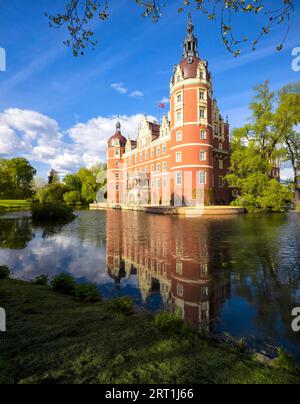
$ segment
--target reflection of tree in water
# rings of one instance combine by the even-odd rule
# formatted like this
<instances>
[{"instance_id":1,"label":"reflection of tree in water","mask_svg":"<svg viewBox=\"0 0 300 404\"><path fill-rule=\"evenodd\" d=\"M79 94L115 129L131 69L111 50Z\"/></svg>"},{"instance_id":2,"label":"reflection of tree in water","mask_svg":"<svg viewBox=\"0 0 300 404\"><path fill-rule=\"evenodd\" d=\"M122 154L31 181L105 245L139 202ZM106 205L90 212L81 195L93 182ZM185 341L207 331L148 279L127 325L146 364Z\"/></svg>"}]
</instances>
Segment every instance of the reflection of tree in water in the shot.
<instances>
[{"instance_id":1,"label":"reflection of tree in water","mask_svg":"<svg viewBox=\"0 0 300 404\"><path fill-rule=\"evenodd\" d=\"M236 291L237 295L245 299L256 308L255 322L260 329L266 330L266 334L271 337L278 335L278 327L284 329L290 339L300 338L291 330L291 309L300 304L296 300L296 293L300 286L300 266L293 253L289 255L289 249L296 250L295 244L300 244L298 233L292 231L293 221L285 215L269 215L271 216L248 217L235 222L234 227L235 235L230 238L228 244L236 278L237 287Z\"/></svg>"},{"instance_id":2,"label":"reflection of tree in water","mask_svg":"<svg viewBox=\"0 0 300 404\"><path fill-rule=\"evenodd\" d=\"M0 230L0 248L17 249L26 249L27 245L34 237L33 228L32 230L31 221L27 218L23 218L19 219L1 219Z\"/></svg>"}]
</instances>

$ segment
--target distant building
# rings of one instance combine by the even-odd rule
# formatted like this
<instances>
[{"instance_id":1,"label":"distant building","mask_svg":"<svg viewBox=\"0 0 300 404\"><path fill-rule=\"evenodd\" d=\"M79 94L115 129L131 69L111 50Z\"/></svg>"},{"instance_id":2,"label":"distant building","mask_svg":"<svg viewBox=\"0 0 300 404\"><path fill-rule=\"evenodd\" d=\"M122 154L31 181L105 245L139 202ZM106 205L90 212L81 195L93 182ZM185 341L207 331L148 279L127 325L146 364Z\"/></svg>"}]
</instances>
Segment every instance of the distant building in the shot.
<instances>
[{"instance_id":1,"label":"distant building","mask_svg":"<svg viewBox=\"0 0 300 404\"><path fill-rule=\"evenodd\" d=\"M229 125L220 114L217 102L213 95L212 77L208 69L208 63L199 57L198 48L198 42L194 34L194 27L190 16L183 48L183 59L175 68L170 84L170 112L162 120L161 124L147 121L146 116L142 123L136 140L131 140L122 135L120 122L117 123L116 132L108 141L108 153L107 157L108 165L108 202L110 206L122 205L183 206L194 206L203 203L207 205L216 204L227 204L237 195L237 191L230 189L224 180L230 164Z\"/></svg>"}]
</instances>

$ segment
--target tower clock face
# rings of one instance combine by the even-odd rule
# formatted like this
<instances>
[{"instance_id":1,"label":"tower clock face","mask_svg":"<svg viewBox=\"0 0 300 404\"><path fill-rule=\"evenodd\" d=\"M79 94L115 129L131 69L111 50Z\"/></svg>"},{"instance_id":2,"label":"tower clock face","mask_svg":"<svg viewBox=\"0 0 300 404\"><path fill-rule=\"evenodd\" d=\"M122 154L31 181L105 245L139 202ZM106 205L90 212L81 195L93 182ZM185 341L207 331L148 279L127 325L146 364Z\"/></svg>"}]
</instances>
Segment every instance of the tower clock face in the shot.
<instances>
[{"instance_id":1,"label":"tower clock face","mask_svg":"<svg viewBox=\"0 0 300 404\"><path fill-rule=\"evenodd\" d=\"M190 64L194 63L193 62L193 58L190 54L187 59L187 62Z\"/></svg>"}]
</instances>

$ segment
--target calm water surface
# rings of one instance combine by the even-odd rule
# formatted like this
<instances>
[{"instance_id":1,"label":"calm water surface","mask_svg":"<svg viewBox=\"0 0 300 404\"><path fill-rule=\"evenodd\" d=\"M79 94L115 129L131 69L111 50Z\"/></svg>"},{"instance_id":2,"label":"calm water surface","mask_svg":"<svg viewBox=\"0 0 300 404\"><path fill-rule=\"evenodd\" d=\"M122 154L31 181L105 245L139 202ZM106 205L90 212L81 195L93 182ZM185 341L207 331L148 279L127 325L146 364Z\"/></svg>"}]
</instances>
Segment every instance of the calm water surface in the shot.
<instances>
[{"instance_id":1,"label":"calm water surface","mask_svg":"<svg viewBox=\"0 0 300 404\"><path fill-rule=\"evenodd\" d=\"M278 345L283 345L300 359L300 335L291 331L291 312L293 307L300 306L300 214L252 216L212 219L205 218L191 219L168 216L149 215L138 212L102 211L80 211L76 220L69 225L53 227L34 227L31 222L30 214L25 212L9 213L0 215L0 265L7 265L13 269L15 278L30 280L41 274L52 276L62 271L69 272L80 282L93 282L98 284L104 298L129 295L135 299L136 304L151 311L168 310L179 313L194 327L256 340L257 344L267 339Z\"/></svg>"}]
</instances>

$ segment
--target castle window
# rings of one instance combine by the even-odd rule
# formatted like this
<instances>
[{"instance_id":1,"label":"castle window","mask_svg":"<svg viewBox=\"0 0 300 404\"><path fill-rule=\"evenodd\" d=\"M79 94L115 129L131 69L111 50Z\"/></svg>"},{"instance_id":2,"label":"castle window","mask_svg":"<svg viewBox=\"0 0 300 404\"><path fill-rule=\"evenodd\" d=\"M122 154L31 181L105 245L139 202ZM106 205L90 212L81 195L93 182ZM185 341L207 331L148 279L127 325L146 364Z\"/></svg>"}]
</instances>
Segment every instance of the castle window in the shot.
<instances>
[{"instance_id":1,"label":"castle window","mask_svg":"<svg viewBox=\"0 0 300 404\"><path fill-rule=\"evenodd\" d=\"M119 167L119 162L117 160L115 163L116 168L117 167Z\"/></svg>"},{"instance_id":2,"label":"castle window","mask_svg":"<svg viewBox=\"0 0 300 404\"><path fill-rule=\"evenodd\" d=\"M205 130L201 130L200 133L200 138L201 140L205 140L207 135L206 136L206 131Z\"/></svg>"},{"instance_id":3,"label":"castle window","mask_svg":"<svg viewBox=\"0 0 300 404\"><path fill-rule=\"evenodd\" d=\"M161 152L161 148L159 147L157 147L157 156L160 156Z\"/></svg>"},{"instance_id":4,"label":"castle window","mask_svg":"<svg viewBox=\"0 0 300 404\"><path fill-rule=\"evenodd\" d=\"M200 151L199 157L200 161L206 161L206 152L204 151Z\"/></svg>"},{"instance_id":5,"label":"castle window","mask_svg":"<svg viewBox=\"0 0 300 404\"><path fill-rule=\"evenodd\" d=\"M167 181L165 177L162 181L162 185L164 189L165 188L167 187Z\"/></svg>"},{"instance_id":6,"label":"castle window","mask_svg":"<svg viewBox=\"0 0 300 404\"><path fill-rule=\"evenodd\" d=\"M181 76L179 73L176 77L176 81L178 84L181 80Z\"/></svg>"},{"instance_id":7,"label":"castle window","mask_svg":"<svg viewBox=\"0 0 300 404\"><path fill-rule=\"evenodd\" d=\"M167 146L165 145L164 144L162 148L163 154L166 154L167 150Z\"/></svg>"},{"instance_id":8,"label":"castle window","mask_svg":"<svg viewBox=\"0 0 300 404\"><path fill-rule=\"evenodd\" d=\"M200 80L203 80L204 78L204 73L202 70L200 73Z\"/></svg>"},{"instance_id":9,"label":"castle window","mask_svg":"<svg viewBox=\"0 0 300 404\"><path fill-rule=\"evenodd\" d=\"M232 192L232 196L236 198L239 196L238 190L233 190Z\"/></svg>"},{"instance_id":10,"label":"castle window","mask_svg":"<svg viewBox=\"0 0 300 404\"><path fill-rule=\"evenodd\" d=\"M176 95L176 101L177 103L181 103L182 101L182 94L180 93Z\"/></svg>"},{"instance_id":11,"label":"castle window","mask_svg":"<svg viewBox=\"0 0 300 404\"><path fill-rule=\"evenodd\" d=\"M183 263L181 261L177 261L176 264L176 274L181 275L182 275L183 271Z\"/></svg>"},{"instance_id":12,"label":"castle window","mask_svg":"<svg viewBox=\"0 0 300 404\"><path fill-rule=\"evenodd\" d=\"M119 190L119 186L120 185L116 184L115 189L117 192Z\"/></svg>"},{"instance_id":13,"label":"castle window","mask_svg":"<svg viewBox=\"0 0 300 404\"><path fill-rule=\"evenodd\" d=\"M223 150L223 144L221 143L219 143L219 149L222 150Z\"/></svg>"},{"instance_id":14,"label":"castle window","mask_svg":"<svg viewBox=\"0 0 300 404\"><path fill-rule=\"evenodd\" d=\"M145 173L148 173L148 167L145 168Z\"/></svg>"},{"instance_id":15,"label":"castle window","mask_svg":"<svg viewBox=\"0 0 300 404\"><path fill-rule=\"evenodd\" d=\"M200 100L204 100L205 96L205 95L204 91L200 91L199 94L199 98Z\"/></svg>"},{"instance_id":16,"label":"castle window","mask_svg":"<svg viewBox=\"0 0 300 404\"><path fill-rule=\"evenodd\" d=\"M146 152L145 155L145 159L147 160L149 156L148 152Z\"/></svg>"},{"instance_id":17,"label":"castle window","mask_svg":"<svg viewBox=\"0 0 300 404\"><path fill-rule=\"evenodd\" d=\"M167 170L167 164L165 161L163 164L163 172L166 172Z\"/></svg>"},{"instance_id":18,"label":"castle window","mask_svg":"<svg viewBox=\"0 0 300 404\"><path fill-rule=\"evenodd\" d=\"M176 114L176 120L177 122L182 121L182 111L177 111Z\"/></svg>"},{"instance_id":19,"label":"castle window","mask_svg":"<svg viewBox=\"0 0 300 404\"><path fill-rule=\"evenodd\" d=\"M219 179L219 186L220 188L224 188L224 180L223 176L220 176Z\"/></svg>"},{"instance_id":20,"label":"castle window","mask_svg":"<svg viewBox=\"0 0 300 404\"><path fill-rule=\"evenodd\" d=\"M176 141L179 142L183 140L183 136L181 131L179 132L177 132L176 135Z\"/></svg>"},{"instance_id":21,"label":"castle window","mask_svg":"<svg viewBox=\"0 0 300 404\"><path fill-rule=\"evenodd\" d=\"M119 157L120 155L120 151L121 150L117 149L115 151L115 157Z\"/></svg>"},{"instance_id":22,"label":"castle window","mask_svg":"<svg viewBox=\"0 0 300 404\"><path fill-rule=\"evenodd\" d=\"M206 172L204 171L199 171L199 184L206 184Z\"/></svg>"},{"instance_id":23,"label":"castle window","mask_svg":"<svg viewBox=\"0 0 300 404\"><path fill-rule=\"evenodd\" d=\"M205 118L205 110L202 108L200 108L199 113L200 118Z\"/></svg>"},{"instance_id":24,"label":"castle window","mask_svg":"<svg viewBox=\"0 0 300 404\"><path fill-rule=\"evenodd\" d=\"M155 171L155 167L153 163L151 166L151 172L154 173Z\"/></svg>"},{"instance_id":25,"label":"castle window","mask_svg":"<svg viewBox=\"0 0 300 404\"><path fill-rule=\"evenodd\" d=\"M177 286L177 295L180 297L182 297L184 293L184 290L183 285L179 284Z\"/></svg>"},{"instance_id":26,"label":"castle window","mask_svg":"<svg viewBox=\"0 0 300 404\"><path fill-rule=\"evenodd\" d=\"M219 169L223 169L224 167L224 161L220 159L219 162Z\"/></svg>"},{"instance_id":27,"label":"castle window","mask_svg":"<svg viewBox=\"0 0 300 404\"><path fill-rule=\"evenodd\" d=\"M151 158L153 158L155 154L154 149L151 149Z\"/></svg>"},{"instance_id":28,"label":"castle window","mask_svg":"<svg viewBox=\"0 0 300 404\"><path fill-rule=\"evenodd\" d=\"M176 185L178 186L182 185L182 172L176 172Z\"/></svg>"},{"instance_id":29,"label":"castle window","mask_svg":"<svg viewBox=\"0 0 300 404\"><path fill-rule=\"evenodd\" d=\"M159 164L157 164L157 172L159 173L161 169L161 165Z\"/></svg>"},{"instance_id":30,"label":"castle window","mask_svg":"<svg viewBox=\"0 0 300 404\"><path fill-rule=\"evenodd\" d=\"M177 152L176 155L176 161L177 163L182 161L182 153L181 152Z\"/></svg>"},{"instance_id":31,"label":"castle window","mask_svg":"<svg viewBox=\"0 0 300 404\"><path fill-rule=\"evenodd\" d=\"M119 173L116 173L115 175L116 179L119 179Z\"/></svg>"},{"instance_id":32,"label":"castle window","mask_svg":"<svg viewBox=\"0 0 300 404\"><path fill-rule=\"evenodd\" d=\"M140 154L140 162L144 161L143 160L143 156L141 152Z\"/></svg>"}]
</instances>

